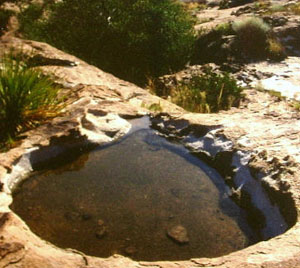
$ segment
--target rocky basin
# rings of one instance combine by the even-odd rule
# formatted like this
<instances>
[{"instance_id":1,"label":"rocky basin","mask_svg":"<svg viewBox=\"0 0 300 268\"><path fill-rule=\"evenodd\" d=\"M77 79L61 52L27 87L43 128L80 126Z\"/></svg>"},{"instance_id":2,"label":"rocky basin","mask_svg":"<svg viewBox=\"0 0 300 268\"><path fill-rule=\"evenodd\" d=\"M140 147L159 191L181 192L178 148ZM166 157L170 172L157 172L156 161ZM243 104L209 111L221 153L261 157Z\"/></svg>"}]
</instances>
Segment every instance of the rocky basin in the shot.
<instances>
[{"instance_id":1,"label":"rocky basin","mask_svg":"<svg viewBox=\"0 0 300 268\"><path fill-rule=\"evenodd\" d=\"M38 55L38 63L45 73L52 74L68 96L68 104L62 115L24 134L18 146L0 155L0 177L1 183L0 204L0 267L53 267L128 268L147 267L151 268L198 267L243 267L247 268L262 267L266 268L285 267L291 268L300 267L300 225L298 219L300 204L300 120L300 114L289 106L287 102L269 94L252 89L246 90L246 95L240 107L216 114L195 114L186 112L182 109L130 83L118 79L72 56L62 52L44 43L24 40L13 37L3 36L0 43L0 52L7 51L11 47L22 48L25 53ZM216 258L196 258L184 261L140 262L118 255L114 255L108 258L98 258L86 255L73 249L60 249L36 236L20 218L9 209L12 199L11 193L18 182L29 174L36 165L46 160L69 152L87 149L91 146L110 143L128 132L131 126L126 119L139 117L149 113L153 118L153 126L168 138L180 141L194 153L219 171L227 180L232 194L238 202L243 202L241 186L247 183L246 173L263 186L273 201L278 205L285 220L291 228L283 234L228 255ZM159 105L161 112L156 114L150 110L153 105Z\"/></svg>"}]
</instances>

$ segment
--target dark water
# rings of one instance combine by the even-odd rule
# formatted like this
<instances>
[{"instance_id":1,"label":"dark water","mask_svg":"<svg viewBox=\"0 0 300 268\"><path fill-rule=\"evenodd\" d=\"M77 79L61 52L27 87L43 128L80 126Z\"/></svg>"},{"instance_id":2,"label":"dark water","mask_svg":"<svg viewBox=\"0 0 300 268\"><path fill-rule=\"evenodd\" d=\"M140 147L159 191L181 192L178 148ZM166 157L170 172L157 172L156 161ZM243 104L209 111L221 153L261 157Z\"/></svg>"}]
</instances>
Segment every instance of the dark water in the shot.
<instances>
[{"instance_id":1,"label":"dark water","mask_svg":"<svg viewBox=\"0 0 300 268\"><path fill-rule=\"evenodd\" d=\"M255 238L245 219L245 212L227 197L224 183L213 170L204 165L201 161L191 155L181 146L173 144L154 134L154 131L145 126L146 119L135 120L135 127L128 136L113 145L97 149L88 154L83 154L74 162L62 165L53 170L35 174L25 181L15 193L11 208L22 217L33 231L41 237L60 247L77 249L89 255L107 257L115 253L128 255L137 260L180 260L195 257L214 257L244 248L249 242L249 237ZM176 225L183 225L188 233L189 243L181 245L168 238L165 231Z\"/></svg>"}]
</instances>

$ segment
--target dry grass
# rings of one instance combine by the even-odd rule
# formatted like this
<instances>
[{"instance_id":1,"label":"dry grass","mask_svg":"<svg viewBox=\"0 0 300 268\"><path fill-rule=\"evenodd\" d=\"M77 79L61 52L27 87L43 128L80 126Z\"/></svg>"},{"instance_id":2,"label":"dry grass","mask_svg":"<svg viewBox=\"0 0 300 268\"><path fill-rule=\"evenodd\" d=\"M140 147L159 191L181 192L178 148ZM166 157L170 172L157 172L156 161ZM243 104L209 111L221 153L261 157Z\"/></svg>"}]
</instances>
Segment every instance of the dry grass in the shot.
<instances>
[{"instance_id":1,"label":"dry grass","mask_svg":"<svg viewBox=\"0 0 300 268\"><path fill-rule=\"evenodd\" d=\"M268 44L268 49L269 57L274 60L280 60L286 57L286 54L285 49L282 44L281 44L279 40L272 38L270 38L267 40Z\"/></svg>"},{"instance_id":2,"label":"dry grass","mask_svg":"<svg viewBox=\"0 0 300 268\"><path fill-rule=\"evenodd\" d=\"M287 8L287 10L296 15L300 15L300 3L296 3L291 5Z\"/></svg>"}]
</instances>

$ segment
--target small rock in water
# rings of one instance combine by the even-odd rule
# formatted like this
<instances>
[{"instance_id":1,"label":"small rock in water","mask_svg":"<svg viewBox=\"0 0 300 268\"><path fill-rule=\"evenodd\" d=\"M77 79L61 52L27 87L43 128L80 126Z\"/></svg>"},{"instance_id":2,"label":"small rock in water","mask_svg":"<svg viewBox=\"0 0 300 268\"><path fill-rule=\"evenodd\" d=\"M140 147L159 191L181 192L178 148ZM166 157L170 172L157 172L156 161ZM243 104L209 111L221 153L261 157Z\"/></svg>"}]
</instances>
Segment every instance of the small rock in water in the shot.
<instances>
[{"instance_id":1,"label":"small rock in water","mask_svg":"<svg viewBox=\"0 0 300 268\"><path fill-rule=\"evenodd\" d=\"M181 244L188 243L189 241L189 240L186 228L181 225L177 225L167 230L167 235L175 241Z\"/></svg>"},{"instance_id":2,"label":"small rock in water","mask_svg":"<svg viewBox=\"0 0 300 268\"><path fill-rule=\"evenodd\" d=\"M92 217L92 215L87 213L85 213L81 215L82 220L87 221L85 220L90 220Z\"/></svg>"},{"instance_id":3,"label":"small rock in water","mask_svg":"<svg viewBox=\"0 0 300 268\"><path fill-rule=\"evenodd\" d=\"M98 239L102 239L107 233L107 228L104 226L100 227L99 227L96 232L95 234Z\"/></svg>"},{"instance_id":4,"label":"small rock in water","mask_svg":"<svg viewBox=\"0 0 300 268\"><path fill-rule=\"evenodd\" d=\"M170 220L175 218L175 216L173 215L169 215L168 218Z\"/></svg>"},{"instance_id":5,"label":"small rock in water","mask_svg":"<svg viewBox=\"0 0 300 268\"><path fill-rule=\"evenodd\" d=\"M136 253L137 251L137 250L134 246L130 246L126 248L124 249L126 250L124 250L127 255L132 255Z\"/></svg>"},{"instance_id":6,"label":"small rock in water","mask_svg":"<svg viewBox=\"0 0 300 268\"><path fill-rule=\"evenodd\" d=\"M80 214L77 212L71 211L71 212L69 211L65 213L64 216L67 220L72 221L76 221L80 218Z\"/></svg>"},{"instance_id":7,"label":"small rock in water","mask_svg":"<svg viewBox=\"0 0 300 268\"><path fill-rule=\"evenodd\" d=\"M100 218L97 222L97 223L99 226L103 226L104 225L104 221L101 219Z\"/></svg>"}]
</instances>

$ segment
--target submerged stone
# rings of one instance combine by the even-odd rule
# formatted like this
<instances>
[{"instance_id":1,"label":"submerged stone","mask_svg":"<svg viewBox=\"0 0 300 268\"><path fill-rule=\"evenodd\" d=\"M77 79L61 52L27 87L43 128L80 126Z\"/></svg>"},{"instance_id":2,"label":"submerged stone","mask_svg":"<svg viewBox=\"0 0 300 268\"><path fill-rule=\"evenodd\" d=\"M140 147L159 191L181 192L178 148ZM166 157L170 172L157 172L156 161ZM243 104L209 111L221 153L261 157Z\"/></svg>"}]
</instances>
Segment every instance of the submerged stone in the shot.
<instances>
[{"instance_id":1,"label":"submerged stone","mask_svg":"<svg viewBox=\"0 0 300 268\"><path fill-rule=\"evenodd\" d=\"M107 228L105 226L101 226L100 228L99 226L95 234L98 239L102 239L107 233Z\"/></svg>"},{"instance_id":2,"label":"submerged stone","mask_svg":"<svg viewBox=\"0 0 300 268\"><path fill-rule=\"evenodd\" d=\"M137 251L137 249L133 246L128 246L130 247L126 247L124 251L125 251L126 254L130 256L136 253Z\"/></svg>"},{"instance_id":3,"label":"submerged stone","mask_svg":"<svg viewBox=\"0 0 300 268\"><path fill-rule=\"evenodd\" d=\"M181 225L177 225L167 230L167 235L172 239L177 242L181 244L184 244L189 242L188 234L186 228Z\"/></svg>"}]
</instances>

